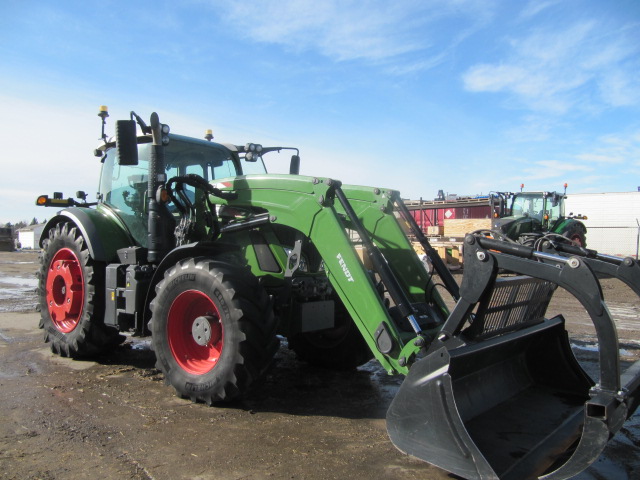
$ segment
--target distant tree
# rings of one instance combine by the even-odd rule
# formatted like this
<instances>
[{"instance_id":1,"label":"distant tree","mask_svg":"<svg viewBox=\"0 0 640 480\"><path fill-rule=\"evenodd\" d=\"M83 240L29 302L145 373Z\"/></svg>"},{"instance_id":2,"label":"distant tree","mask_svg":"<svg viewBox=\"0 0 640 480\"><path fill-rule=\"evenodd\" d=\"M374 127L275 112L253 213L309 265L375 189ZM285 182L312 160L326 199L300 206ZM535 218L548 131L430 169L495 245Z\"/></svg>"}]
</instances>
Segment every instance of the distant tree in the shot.
<instances>
[{"instance_id":1,"label":"distant tree","mask_svg":"<svg viewBox=\"0 0 640 480\"><path fill-rule=\"evenodd\" d=\"M21 221L14 224L15 231L16 230L23 228L27 226L27 222L25 221Z\"/></svg>"},{"instance_id":2,"label":"distant tree","mask_svg":"<svg viewBox=\"0 0 640 480\"><path fill-rule=\"evenodd\" d=\"M6 222L4 225L5 228L11 228L13 226L11 222Z\"/></svg>"},{"instance_id":3,"label":"distant tree","mask_svg":"<svg viewBox=\"0 0 640 480\"><path fill-rule=\"evenodd\" d=\"M30 226L37 225L38 223L37 219L38 218L34 217L29 225Z\"/></svg>"}]
</instances>

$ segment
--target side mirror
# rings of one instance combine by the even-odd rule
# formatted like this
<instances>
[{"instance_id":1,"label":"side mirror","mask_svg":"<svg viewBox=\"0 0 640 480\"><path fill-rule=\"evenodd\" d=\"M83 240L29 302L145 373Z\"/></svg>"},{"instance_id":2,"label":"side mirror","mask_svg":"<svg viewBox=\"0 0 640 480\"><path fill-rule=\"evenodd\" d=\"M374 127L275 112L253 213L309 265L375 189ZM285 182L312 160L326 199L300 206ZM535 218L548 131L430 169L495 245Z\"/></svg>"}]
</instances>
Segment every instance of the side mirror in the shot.
<instances>
[{"instance_id":1,"label":"side mirror","mask_svg":"<svg viewBox=\"0 0 640 480\"><path fill-rule=\"evenodd\" d=\"M132 165L138 165L137 135L136 130L136 124L134 120L118 120L116 123L116 144L119 160L119 164L127 166Z\"/></svg>"},{"instance_id":2,"label":"side mirror","mask_svg":"<svg viewBox=\"0 0 640 480\"><path fill-rule=\"evenodd\" d=\"M299 175L300 165L300 159L299 155L293 155L291 158L289 174L294 175Z\"/></svg>"}]
</instances>

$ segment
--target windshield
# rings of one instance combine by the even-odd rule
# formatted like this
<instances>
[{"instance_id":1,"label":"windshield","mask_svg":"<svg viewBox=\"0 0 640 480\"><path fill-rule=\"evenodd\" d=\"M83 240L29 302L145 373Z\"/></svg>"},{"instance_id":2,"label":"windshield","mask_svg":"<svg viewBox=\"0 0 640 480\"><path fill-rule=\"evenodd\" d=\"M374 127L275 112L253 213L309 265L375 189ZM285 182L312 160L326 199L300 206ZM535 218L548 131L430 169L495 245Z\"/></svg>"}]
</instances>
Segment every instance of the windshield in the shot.
<instances>
[{"instance_id":1,"label":"windshield","mask_svg":"<svg viewBox=\"0 0 640 480\"><path fill-rule=\"evenodd\" d=\"M514 216L528 216L542 221L544 215L547 215L549 220L555 220L564 215L562 198L559 194L554 202L555 193L551 193L545 200L542 193L520 193L515 195L512 204L512 210L511 214Z\"/></svg>"}]
</instances>

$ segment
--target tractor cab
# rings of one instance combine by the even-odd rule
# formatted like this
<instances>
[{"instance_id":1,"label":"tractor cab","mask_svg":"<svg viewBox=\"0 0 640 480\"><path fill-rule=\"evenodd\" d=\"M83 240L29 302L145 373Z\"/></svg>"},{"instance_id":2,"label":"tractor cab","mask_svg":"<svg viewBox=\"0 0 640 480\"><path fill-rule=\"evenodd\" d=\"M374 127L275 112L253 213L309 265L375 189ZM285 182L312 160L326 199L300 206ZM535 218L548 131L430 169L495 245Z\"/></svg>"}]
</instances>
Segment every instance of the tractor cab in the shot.
<instances>
[{"instance_id":1,"label":"tractor cab","mask_svg":"<svg viewBox=\"0 0 640 480\"><path fill-rule=\"evenodd\" d=\"M199 241L215 237L217 230L215 215L205 205L208 197L202 188L197 188L198 181L214 185L221 179L268 173L262 156L268 153L294 149L296 153L290 158L289 173L298 174L300 161L298 149L290 147L264 147L256 142L243 145L223 144L214 142L211 130L207 131L203 140L169 133L169 126L161 125L163 132L158 140L162 145L162 162L152 167L154 152L157 148L151 130L139 116L132 112L132 120L118 122L120 145L113 139L107 140L103 129L103 142L95 151L95 155L100 157L103 164L98 195L97 208L119 218L139 247L149 248L149 229L150 201L157 200L158 214L162 217L165 242L168 247L172 248L188 241ZM149 171L158 170L156 178L149 179ZM175 234L182 238L175 245L172 239ZM136 135L136 121L143 135ZM154 192L154 199L149 199L149 192Z\"/></svg>"},{"instance_id":2,"label":"tractor cab","mask_svg":"<svg viewBox=\"0 0 640 480\"><path fill-rule=\"evenodd\" d=\"M147 247L148 223L148 176L152 147L149 136L138 136L138 162L120 162L119 150L114 144L107 144L102 158L103 163L98 196L98 209L106 209L121 219L139 246ZM231 177L248 173L266 173L264 165L260 157L251 162L245 160L245 156L240 157L237 148L208 141L174 135L169 135L169 144L165 147L164 180L195 174L209 182L222 178ZM194 187L184 184L183 193L187 201L193 203L200 201ZM172 202L167 208L177 221L180 215Z\"/></svg>"}]
</instances>

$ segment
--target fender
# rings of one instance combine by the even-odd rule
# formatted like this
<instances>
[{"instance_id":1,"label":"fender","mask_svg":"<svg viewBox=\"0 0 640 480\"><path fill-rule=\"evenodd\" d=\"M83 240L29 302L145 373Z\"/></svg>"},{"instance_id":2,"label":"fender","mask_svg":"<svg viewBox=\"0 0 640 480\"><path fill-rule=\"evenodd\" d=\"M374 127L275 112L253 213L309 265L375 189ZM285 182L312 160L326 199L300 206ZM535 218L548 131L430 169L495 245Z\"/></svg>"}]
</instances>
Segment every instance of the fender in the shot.
<instances>
[{"instance_id":1,"label":"fender","mask_svg":"<svg viewBox=\"0 0 640 480\"><path fill-rule=\"evenodd\" d=\"M581 246L585 247L587 246L586 237L587 233L587 229L585 225L580 221L573 218L565 218L558 221L553 227L551 231L558 234L565 236L570 237L571 234L578 233L583 235L584 244Z\"/></svg>"},{"instance_id":2,"label":"fender","mask_svg":"<svg viewBox=\"0 0 640 480\"><path fill-rule=\"evenodd\" d=\"M117 250L121 248L135 245L136 243L131 236L116 218L101 210L78 207L72 207L61 211L47 222L39 241L41 248L44 239L48 238L49 232L58 223L62 220L72 221L79 229L86 241L90 255L94 260L109 263L118 262Z\"/></svg>"},{"instance_id":3,"label":"fender","mask_svg":"<svg viewBox=\"0 0 640 480\"><path fill-rule=\"evenodd\" d=\"M552 231L555 233L560 233L560 234L573 228L579 229L582 233L586 234L587 232L586 226L581 222L573 218L563 218L560 222L553 226Z\"/></svg>"}]
</instances>

